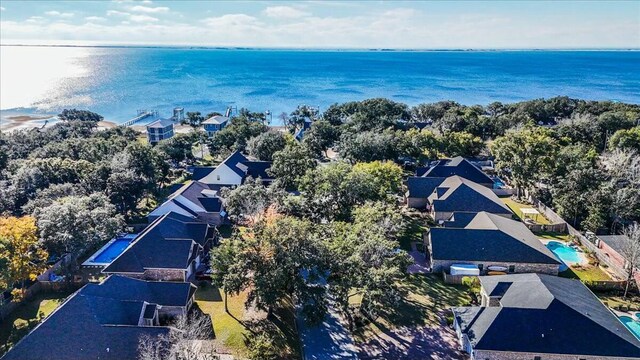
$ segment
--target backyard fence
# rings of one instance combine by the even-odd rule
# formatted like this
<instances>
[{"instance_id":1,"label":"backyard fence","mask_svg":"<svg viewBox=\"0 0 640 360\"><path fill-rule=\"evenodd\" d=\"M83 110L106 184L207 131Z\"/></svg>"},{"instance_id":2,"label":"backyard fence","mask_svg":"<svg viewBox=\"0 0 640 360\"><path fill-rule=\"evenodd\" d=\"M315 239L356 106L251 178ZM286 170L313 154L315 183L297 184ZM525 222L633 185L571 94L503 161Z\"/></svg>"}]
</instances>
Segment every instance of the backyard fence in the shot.
<instances>
[{"instance_id":1,"label":"backyard fence","mask_svg":"<svg viewBox=\"0 0 640 360\"><path fill-rule=\"evenodd\" d=\"M525 223L525 224L530 231L535 232L549 232L566 233L567 225L566 223L544 224L529 224Z\"/></svg>"},{"instance_id":2,"label":"backyard fence","mask_svg":"<svg viewBox=\"0 0 640 360\"><path fill-rule=\"evenodd\" d=\"M37 281L26 290L24 299L20 302L11 301L1 306L0 307L0 321L1 321L19 306L23 303L27 302L40 293L45 292L74 291L86 284L85 282L59 282L41 281Z\"/></svg>"},{"instance_id":3,"label":"backyard fence","mask_svg":"<svg viewBox=\"0 0 640 360\"><path fill-rule=\"evenodd\" d=\"M468 277L473 277L469 275L455 275L447 274L447 273L443 271L443 279L446 284L452 284L461 285L463 282L463 278Z\"/></svg>"},{"instance_id":4,"label":"backyard fence","mask_svg":"<svg viewBox=\"0 0 640 360\"><path fill-rule=\"evenodd\" d=\"M582 280L583 284L593 291L606 291L623 290L625 289L626 281L616 281L612 280L608 281L598 281Z\"/></svg>"}]
</instances>

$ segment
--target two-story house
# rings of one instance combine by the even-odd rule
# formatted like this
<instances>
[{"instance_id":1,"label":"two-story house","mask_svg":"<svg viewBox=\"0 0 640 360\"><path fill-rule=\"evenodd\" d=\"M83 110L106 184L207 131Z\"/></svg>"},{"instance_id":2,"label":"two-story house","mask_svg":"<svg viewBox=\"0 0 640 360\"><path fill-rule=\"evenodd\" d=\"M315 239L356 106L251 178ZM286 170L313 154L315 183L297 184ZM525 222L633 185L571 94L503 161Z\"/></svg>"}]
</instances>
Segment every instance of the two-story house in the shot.
<instances>
[{"instance_id":1,"label":"two-story house","mask_svg":"<svg viewBox=\"0 0 640 360\"><path fill-rule=\"evenodd\" d=\"M202 122L203 127L205 131L209 137L213 136L215 133L223 129L227 124L230 118L220 115L215 115Z\"/></svg>"},{"instance_id":2,"label":"two-story house","mask_svg":"<svg viewBox=\"0 0 640 360\"><path fill-rule=\"evenodd\" d=\"M168 139L174 136L174 121L167 119L160 119L146 125L148 142L151 144L156 144L160 141Z\"/></svg>"}]
</instances>

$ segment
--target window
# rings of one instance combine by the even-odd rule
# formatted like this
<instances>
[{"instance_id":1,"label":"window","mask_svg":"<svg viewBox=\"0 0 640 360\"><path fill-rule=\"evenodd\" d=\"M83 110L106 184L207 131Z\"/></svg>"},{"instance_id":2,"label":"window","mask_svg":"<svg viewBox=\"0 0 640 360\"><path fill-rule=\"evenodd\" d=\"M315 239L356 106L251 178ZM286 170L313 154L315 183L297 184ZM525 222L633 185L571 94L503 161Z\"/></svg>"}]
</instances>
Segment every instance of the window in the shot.
<instances>
[{"instance_id":1,"label":"window","mask_svg":"<svg viewBox=\"0 0 640 360\"><path fill-rule=\"evenodd\" d=\"M515 265L510 265L508 271L509 269L510 274L511 273L515 272Z\"/></svg>"},{"instance_id":2,"label":"window","mask_svg":"<svg viewBox=\"0 0 640 360\"><path fill-rule=\"evenodd\" d=\"M534 360L541 360L541 356L536 356L535 355Z\"/></svg>"},{"instance_id":3,"label":"window","mask_svg":"<svg viewBox=\"0 0 640 360\"><path fill-rule=\"evenodd\" d=\"M220 175L217 175L217 179L219 182L220 178Z\"/></svg>"}]
</instances>

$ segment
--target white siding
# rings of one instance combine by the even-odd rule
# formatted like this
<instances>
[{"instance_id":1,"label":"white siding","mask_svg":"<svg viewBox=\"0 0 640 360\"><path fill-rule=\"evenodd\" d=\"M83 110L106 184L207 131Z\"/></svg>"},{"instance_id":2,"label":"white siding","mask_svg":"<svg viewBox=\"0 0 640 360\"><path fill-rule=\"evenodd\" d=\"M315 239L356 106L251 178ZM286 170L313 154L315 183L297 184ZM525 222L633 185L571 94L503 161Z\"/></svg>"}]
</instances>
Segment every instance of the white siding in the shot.
<instances>
[{"instance_id":1,"label":"white siding","mask_svg":"<svg viewBox=\"0 0 640 360\"><path fill-rule=\"evenodd\" d=\"M206 184L232 185L241 185L243 177L240 176L232 170L225 164L220 164L219 166L206 176L199 181Z\"/></svg>"}]
</instances>

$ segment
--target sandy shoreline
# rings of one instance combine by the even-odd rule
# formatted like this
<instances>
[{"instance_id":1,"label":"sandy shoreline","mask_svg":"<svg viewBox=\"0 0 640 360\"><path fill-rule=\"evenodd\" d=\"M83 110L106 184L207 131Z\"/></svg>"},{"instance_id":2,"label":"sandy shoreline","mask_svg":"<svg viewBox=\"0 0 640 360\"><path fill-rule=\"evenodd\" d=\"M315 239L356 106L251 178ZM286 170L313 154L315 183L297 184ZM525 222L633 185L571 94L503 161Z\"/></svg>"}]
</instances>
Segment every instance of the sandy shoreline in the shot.
<instances>
[{"instance_id":1,"label":"sandy shoreline","mask_svg":"<svg viewBox=\"0 0 640 360\"><path fill-rule=\"evenodd\" d=\"M56 115L12 115L0 119L0 131L11 131L21 129L39 128L48 127L60 121ZM109 129L119 126L115 122L109 121L102 121L98 122L98 129Z\"/></svg>"}]
</instances>

